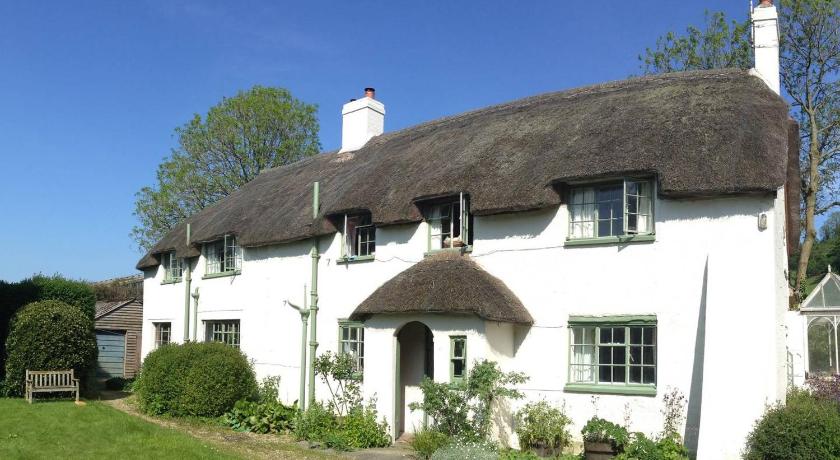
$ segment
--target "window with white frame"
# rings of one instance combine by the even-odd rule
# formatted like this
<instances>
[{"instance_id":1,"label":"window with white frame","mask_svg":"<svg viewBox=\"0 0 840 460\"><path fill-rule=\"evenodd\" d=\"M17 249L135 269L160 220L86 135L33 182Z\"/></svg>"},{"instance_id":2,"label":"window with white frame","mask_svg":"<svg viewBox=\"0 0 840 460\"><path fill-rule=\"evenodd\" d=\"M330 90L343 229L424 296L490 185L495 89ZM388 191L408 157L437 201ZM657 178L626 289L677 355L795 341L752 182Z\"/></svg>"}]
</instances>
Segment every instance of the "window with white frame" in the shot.
<instances>
[{"instance_id":1,"label":"window with white frame","mask_svg":"<svg viewBox=\"0 0 840 460\"><path fill-rule=\"evenodd\" d=\"M375 252L375 233L376 229L372 222L372 217L368 212L361 214L345 214L344 218L343 233L343 257L346 258L373 256Z\"/></svg>"},{"instance_id":2,"label":"window with white frame","mask_svg":"<svg viewBox=\"0 0 840 460\"><path fill-rule=\"evenodd\" d=\"M233 273L237 273L241 271L242 259L242 254L241 247L238 246L236 237L233 235L226 235L221 239L204 245L206 262L206 275Z\"/></svg>"},{"instance_id":3,"label":"window with white frame","mask_svg":"<svg viewBox=\"0 0 840 460\"><path fill-rule=\"evenodd\" d=\"M240 320L215 320L205 322L206 328L206 340L212 342L218 342L237 347L240 345Z\"/></svg>"},{"instance_id":4,"label":"window with white frame","mask_svg":"<svg viewBox=\"0 0 840 460\"><path fill-rule=\"evenodd\" d=\"M657 329L655 319L651 318L641 319L628 319L617 318L601 322L579 321L570 320L570 347L569 384L622 385L644 385L655 386L657 369Z\"/></svg>"},{"instance_id":5,"label":"window with white frame","mask_svg":"<svg viewBox=\"0 0 840 460\"><path fill-rule=\"evenodd\" d=\"M169 344L171 341L171 322L154 322L155 340L155 348L165 345Z\"/></svg>"},{"instance_id":6,"label":"window with white frame","mask_svg":"<svg viewBox=\"0 0 840 460\"><path fill-rule=\"evenodd\" d=\"M578 239L623 236L653 233L653 183L649 180L626 179L622 181L576 187L570 189L568 206L569 212L569 239Z\"/></svg>"},{"instance_id":7,"label":"window with white frame","mask_svg":"<svg viewBox=\"0 0 840 460\"><path fill-rule=\"evenodd\" d=\"M354 322L339 322L339 352L351 355L355 361L355 371L361 373L364 369L364 328L363 324Z\"/></svg>"},{"instance_id":8,"label":"window with white frame","mask_svg":"<svg viewBox=\"0 0 840 460\"><path fill-rule=\"evenodd\" d=\"M425 210L425 218L428 224L429 232L429 251L469 246L471 242L471 231L472 217L469 212L469 198L462 193L457 198L429 204Z\"/></svg>"},{"instance_id":9,"label":"window with white frame","mask_svg":"<svg viewBox=\"0 0 840 460\"><path fill-rule=\"evenodd\" d=\"M164 282L172 283L181 281L183 272L182 259L176 258L176 254L173 250L172 252L163 253Z\"/></svg>"}]
</instances>

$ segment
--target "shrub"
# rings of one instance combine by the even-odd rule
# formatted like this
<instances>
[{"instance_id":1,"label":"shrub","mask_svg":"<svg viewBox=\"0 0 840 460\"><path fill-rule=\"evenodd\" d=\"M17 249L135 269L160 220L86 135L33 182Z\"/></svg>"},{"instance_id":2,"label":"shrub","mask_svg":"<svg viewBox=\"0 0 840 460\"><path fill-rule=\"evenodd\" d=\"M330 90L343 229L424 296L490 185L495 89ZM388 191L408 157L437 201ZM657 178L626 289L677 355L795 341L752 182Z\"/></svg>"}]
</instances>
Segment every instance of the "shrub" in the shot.
<instances>
[{"instance_id":1,"label":"shrub","mask_svg":"<svg viewBox=\"0 0 840 460\"><path fill-rule=\"evenodd\" d=\"M629 439L629 434L626 428L601 418L594 417L589 420L581 431L584 441L589 442L599 442L610 443L614 450L621 451Z\"/></svg>"},{"instance_id":2,"label":"shrub","mask_svg":"<svg viewBox=\"0 0 840 460\"><path fill-rule=\"evenodd\" d=\"M431 455L431 460L498 460L499 454L493 446L485 442L481 442L462 440L456 440L451 443L439 449Z\"/></svg>"},{"instance_id":3,"label":"shrub","mask_svg":"<svg viewBox=\"0 0 840 460\"><path fill-rule=\"evenodd\" d=\"M318 402L316 402L308 407L305 411L300 412L295 422L294 432L295 438L299 440L316 441L323 441L327 435L334 431L337 426L337 422L336 418L331 411Z\"/></svg>"},{"instance_id":4,"label":"shrub","mask_svg":"<svg viewBox=\"0 0 840 460\"><path fill-rule=\"evenodd\" d=\"M834 401L817 398L803 391L795 391L788 396L787 405L777 405L770 407L758 422L748 437L744 458L749 459L774 460L778 459L797 460L840 457L840 410Z\"/></svg>"},{"instance_id":5,"label":"shrub","mask_svg":"<svg viewBox=\"0 0 840 460\"><path fill-rule=\"evenodd\" d=\"M233 409L222 416L221 420L224 425L229 426L235 430L265 434L270 433L279 433L291 431L298 412L296 405L288 406L276 401L270 402L256 402L241 400L236 402Z\"/></svg>"},{"instance_id":6,"label":"shrub","mask_svg":"<svg viewBox=\"0 0 840 460\"><path fill-rule=\"evenodd\" d=\"M688 460L688 452L676 436L665 436L657 441L651 440L641 433L633 433L630 437L628 442L624 447L624 452L615 457L616 460Z\"/></svg>"},{"instance_id":7,"label":"shrub","mask_svg":"<svg viewBox=\"0 0 840 460\"><path fill-rule=\"evenodd\" d=\"M544 401L530 403L517 412L517 421L516 432L519 438L520 447L524 450L528 448L538 448L545 449L548 454L560 453L570 442L570 434L566 427L572 422L562 410L551 406Z\"/></svg>"},{"instance_id":8,"label":"shrub","mask_svg":"<svg viewBox=\"0 0 840 460\"><path fill-rule=\"evenodd\" d=\"M496 362L484 360L475 363L465 380L449 383L437 383L425 376L420 386L424 396L422 403L412 403L408 406L413 410L423 410L433 422L433 428L451 437L456 437L476 441L486 440L489 431L494 403L503 398L519 399L524 395L511 386L523 383L528 380L524 374L515 372L503 373Z\"/></svg>"},{"instance_id":9,"label":"shrub","mask_svg":"<svg viewBox=\"0 0 840 460\"><path fill-rule=\"evenodd\" d=\"M34 302L46 300L57 300L82 309L88 317L92 320L94 316L95 302L92 289L84 282L68 280L57 275L50 277L39 275L16 283L11 283L0 281L0 378L4 378L5 362L8 352L5 346L12 319L24 306Z\"/></svg>"},{"instance_id":10,"label":"shrub","mask_svg":"<svg viewBox=\"0 0 840 460\"><path fill-rule=\"evenodd\" d=\"M811 390L813 395L818 398L830 400L840 403L840 375L836 374L829 377L810 378L806 381L807 385Z\"/></svg>"},{"instance_id":11,"label":"shrub","mask_svg":"<svg viewBox=\"0 0 840 460\"><path fill-rule=\"evenodd\" d=\"M280 376L269 376L264 378L260 383L257 392L257 401L265 403L274 402L278 402L280 399L279 395L280 381L281 380Z\"/></svg>"},{"instance_id":12,"label":"shrub","mask_svg":"<svg viewBox=\"0 0 840 460\"><path fill-rule=\"evenodd\" d=\"M355 359L349 353L336 353L328 352L317 357L314 363L315 372L327 387L331 395L331 399L327 407L340 417L348 414L352 408L361 406L362 401L360 379L356 368Z\"/></svg>"},{"instance_id":13,"label":"shrub","mask_svg":"<svg viewBox=\"0 0 840 460\"><path fill-rule=\"evenodd\" d=\"M391 441L388 424L383 420L381 423L377 421L377 412L375 406L375 401L371 401L367 406L358 406L351 409L348 415L341 420L339 429L345 433L350 446L354 448L363 448L386 447L391 445Z\"/></svg>"},{"instance_id":14,"label":"shrub","mask_svg":"<svg viewBox=\"0 0 840 460\"><path fill-rule=\"evenodd\" d=\"M158 415L216 417L232 409L236 402L242 399L251 399L256 396L257 388L253 369L242 352L237 348L218 343L188 343L161 347L149 354L144 361L138 378L134 386L141 407L145 412Z\"/></svg>"},{"instance_id":15,"label":"shrub","mask_svg":"<svg viewBox=\"0 0 840 460\"><path fill-rule=\"evenodd\" d=\"M26 370L59 370L74 369L76 377L85 383L85 378L94 368L98 350L95 337L93 320L80 310L63 302L50 300L31 303L19 311L13 320L6 344L8 355L6 366L6 384L13 395L23 394Z\"/></svg>"},{"instance_id":16,"label":"shrub","mask_svg":"<svg viewBox=\"0 0 840 460\"><path fill-rule=\"evenodd\" d=\"M425 460L430 459L433 453L439 449L447 445L451 440L447 435L433 429L423 428L420 432L415 433L414 437L410 442L411 447L420 459Z\"/></svg>"}]
</instances>

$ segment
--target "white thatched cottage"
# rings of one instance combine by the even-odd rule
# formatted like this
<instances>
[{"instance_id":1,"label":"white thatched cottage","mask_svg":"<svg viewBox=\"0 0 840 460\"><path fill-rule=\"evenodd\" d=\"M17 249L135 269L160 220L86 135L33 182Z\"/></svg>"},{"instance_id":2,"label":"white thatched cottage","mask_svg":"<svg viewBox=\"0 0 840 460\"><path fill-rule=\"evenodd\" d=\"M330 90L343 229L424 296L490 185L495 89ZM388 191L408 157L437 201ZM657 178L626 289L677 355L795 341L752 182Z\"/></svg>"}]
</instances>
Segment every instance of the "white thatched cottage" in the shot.
<instances>
[{"instance_id":1,"label":"white thatched cottage","mask_svg":"<svg viewBox=\"0 0 840 460\"><path fill-rule=\"evenodd\" d=\"M143 354L168 340L219 340L239 347L254 360L259 375L281 375L286 400L298 400L301 377L301 319L285 302L304 304L304 289L316 288L317 351L342 350L356 354L368 396L375 396L395 435L416 430L423 418L406 407L420 396L417 385L424 374L442 382L460 378L475 359L488 358L531 376L522 389L529 398L563 402L577 429L593 414L593 395L599 415L620 422L629 407L633 430L655 433L662 428L661 395L675 387L689 397L686 442L704 458L736 457L755 418L786 393L784 316L788 306L787 234L798 235L798 134L778 91L778 54L774 7L756 10L757 71L723 70L645 77L531 97L391 132L383 132L385 108L372 94L344 106L343 149L267 171L238 191L180 224L137 264L145 272ZM319 206L313 210L313 193L318 193Z\"/></svg>"}]
</instances>

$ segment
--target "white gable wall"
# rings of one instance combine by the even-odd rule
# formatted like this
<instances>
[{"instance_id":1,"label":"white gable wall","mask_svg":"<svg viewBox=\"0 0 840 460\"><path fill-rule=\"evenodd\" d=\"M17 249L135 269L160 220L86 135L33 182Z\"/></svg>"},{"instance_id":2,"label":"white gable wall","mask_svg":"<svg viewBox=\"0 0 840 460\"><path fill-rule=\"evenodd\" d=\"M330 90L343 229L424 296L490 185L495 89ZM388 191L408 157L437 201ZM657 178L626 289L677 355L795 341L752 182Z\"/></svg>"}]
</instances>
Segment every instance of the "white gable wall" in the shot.
<instances>
[{"instance_id":1,"label":"white gable wall","mask_svg":"<svg viewBox=\"0 0 840 460\"><path fill-rule=\"evenodd\" d=\"M632 413L631 429L654 434L662 429L662 395L672 387L703 402L700 412L699 458L737 458L746 434L767 405L784 395L783 323L787 284L778 258L784 258L784 201L765 196L718 199L656 202L656 242L621 245L562 247L567 234L566 206L539 211L475 218L474 260L505 283L519 297L536 321L531 328L462 317L415 315L373 317L366 322L365 394L377 396L379 411L393 424L395 330L412 319L424 322L435 334L435 380L448 380L449 334L468 335L468 359L490 358L500 362L505 369L526 372L531 380L522 387L529 400L544 399L565 405L576 434L594 411L591 394L564 393L569 355L567 322L570 315L656 314L658 322L657 396L597 395L597 415L622 423L627 403ZM298 399L300 347L300 316L282 303L285 298L300 305L310 274L309 241L259 248L246 248L241 276L203 280L204 260L200 259L193 275L193 285L201 288L199 319L241 319L241 349L255 361L258 375L281 375L283 396L289 402ZM377 228L377 261L338 265L340 237L321 237L318 327L319 352L337 349L337 319L346 318L373 290L423 257L427 244L425 223ZM161 285L163 269L146 271L143 355L154 347L152 319L172 318L174 341L181 341L185 284ZM705 354L696 359L697 326L705 290ZM768 230L758 230L758 215L767 213ZM697 411L694 407L689 425L697 427ZM317 397L328 397L322 387ZM697 372L703 366L702 382Z\"/></svg>"}]
</instances>

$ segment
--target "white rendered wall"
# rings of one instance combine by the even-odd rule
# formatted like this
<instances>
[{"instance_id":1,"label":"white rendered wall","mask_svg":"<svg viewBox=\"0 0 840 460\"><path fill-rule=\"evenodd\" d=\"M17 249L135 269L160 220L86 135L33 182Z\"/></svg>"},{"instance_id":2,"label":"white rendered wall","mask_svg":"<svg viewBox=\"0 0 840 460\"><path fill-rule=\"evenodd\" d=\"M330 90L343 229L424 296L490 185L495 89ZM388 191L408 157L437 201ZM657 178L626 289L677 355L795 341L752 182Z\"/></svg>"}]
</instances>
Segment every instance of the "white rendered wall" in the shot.
<instances>
[{"instance_id":1,"label":"white rendered wall","mask_svg":"<svg viewBox=\"0 0 840 460\"><path fill-rule=\"evenodd\" d=\"M434 335L436 381L448 380L449 335L467 335L469 360L484 358L497 360L505 370L520 370L531 377L522 389L530 400L544 399L564 406L573 420L573 434L595 413L592 395L563 392L568 375L568 315L656 314L658 322L657 396L597 395L597 415L621 423L627 406L631 413L631 429L653 435L662 430L662 396L673 387L690 397L689 434L695 437L700 459L738 458L745 437L766 406L784 396L785 363L779 361L784 349L784 316L781 283L787 283L777 266L783 246L783 201L771 196L683 201L656 201L656 242L604 246L562 247L567 235L567 215L565 207L532 212L475 218L473 259L504 282L517 295L535 319L532 328L481 321L476 318L433 315L375 316L365 325L365 395L377 397L379 412L394 427L395 332L404 324L415 319L430 327ZM258 376L281 375L283 396L288 402L299 398L300 321L298 313L282 304L285 298L302 305L303 287L310 279L309 241L263 248L246 248L240 276L202 280L204 261L199 259L192 284L200 287L199 322L208 319L241 319L242 351L255 360ZM339 265L340 237L321 238L318 329L319 352L337 349L338 319L345 318L376 288L423 257L427 242L425 224L378 228L376 261ZM161 285L163 269L148 271L145 285L143 354L154 346L152 319L170 319L173 324L173 340L181 341L183 311L183 284ZM767 214L768 229L758 229L758 215ZM705 318L705 336L698 337L698 321ZM318 398L327 398L324 388L318 387ZM704 344L703 353L696 353L695 344ZM527 402L517 400L509 412ZM508 432L499 437L515 442Z\"/></svg>"}]
</instances>

